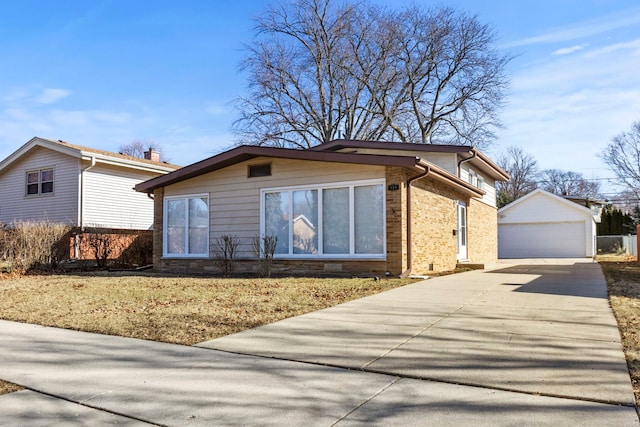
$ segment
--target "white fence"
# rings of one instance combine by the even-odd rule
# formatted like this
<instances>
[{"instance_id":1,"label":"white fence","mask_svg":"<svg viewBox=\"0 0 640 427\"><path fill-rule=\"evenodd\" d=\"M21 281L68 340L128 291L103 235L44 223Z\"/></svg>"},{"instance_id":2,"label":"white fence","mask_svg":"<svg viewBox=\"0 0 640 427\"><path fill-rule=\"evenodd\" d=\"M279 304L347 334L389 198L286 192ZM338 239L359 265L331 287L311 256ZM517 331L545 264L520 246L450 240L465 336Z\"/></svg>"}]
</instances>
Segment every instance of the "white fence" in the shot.
<instances>
[{"instance_id":1,"label":"white fence","mask_svg":"<svg viewBox=\"0 0 640 427\"><path fill-rule=\"evenodd\" d=\"M618 253L625 253L636 256L638 255L637 242L637 235L617 235L611 236L597 236L597 254Z\"/></svg>"}]
</instances>

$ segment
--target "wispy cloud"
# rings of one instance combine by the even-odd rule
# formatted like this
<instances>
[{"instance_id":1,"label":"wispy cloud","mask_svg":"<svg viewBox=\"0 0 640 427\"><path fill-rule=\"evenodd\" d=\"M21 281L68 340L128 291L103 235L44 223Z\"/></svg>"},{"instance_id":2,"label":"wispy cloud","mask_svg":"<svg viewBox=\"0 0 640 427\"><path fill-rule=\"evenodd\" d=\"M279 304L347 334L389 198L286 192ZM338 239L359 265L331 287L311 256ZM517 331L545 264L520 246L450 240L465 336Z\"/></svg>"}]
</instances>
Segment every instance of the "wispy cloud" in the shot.
<instances>
[{"instance_id":1,"label":"wispy cloud","mask_svg":"<svg viewBox=\"0 0 640 427\"><path fill-rule=\"evenodd\" d=\"M512 93L502 118L507 128L499 133L500 146L518 145L537 158L542 169L554 168L574 170L580 172L600 170L604 177L609 173L597 155L614 136L628 128L638 117L640 109L640 83L637 78L637 66L640 53L640 38L616 43L596 49L580 45L571 46L552 57L544 53L536 60L516 69L512 77Z\"/></svg>"},{"instance_id":2,"label":"wispy cloud","mask_svg":"<svg viewBox=\"0 0 640 427\"><path fill-rule=\"evenodd\" d=\"M580 45L576 45L564 48L558 49L552 53L552 55L557 56L559 56L568 55L579 51L582 50L588 46L587 44L582 44Z\"/></svg>"},{"instance_id":3,"label":"wispy cloud","mask_svg":"<svg viewBox=\"0 0 640 427\"><path fill-rule=\"evenodd\" d=\"M640 55L640 39L636 39L631 41L612 44L586 53L585 55L587 58L591 58L607 54L614 53L621 50L632 50L634 55Z\"/></svg>"},{"instance_id":4,"label":"wispy cloud","mask_svg":"<svg viewBox=\"0 0 640 427\"><path fill-rule=\"evenodd\" d=\"M209 114L215 116L225 114L227 114L229 110L222 105L219 104L209 103L205 109L205 111Z\"/></svg>"},{"instance_id":5,"label":"wispy cloud","mask_svg":"<svg viewBox=\"0 0 640 427\"><path fill-rule=\"evenodd\" d=\"M543 34L507 43L503 47L508 48L550 43L567 42L609 32L615 30L640 24L640 8L634 8L628 10L603 16L597 19L580 22L563 28L551 30Z\"/></svg>"},{"instance_id":6,"label":"wispy cloud","mask_svg":"<svg viewBox=\"0 0 640 427\"><path fill-rule=\"evenodd\" d=\"M45 88L40 95L36 97L35 101L41 104L52 104L68 96L73 92L65 89L49 88Z\"/></svg>"}]
</instances>

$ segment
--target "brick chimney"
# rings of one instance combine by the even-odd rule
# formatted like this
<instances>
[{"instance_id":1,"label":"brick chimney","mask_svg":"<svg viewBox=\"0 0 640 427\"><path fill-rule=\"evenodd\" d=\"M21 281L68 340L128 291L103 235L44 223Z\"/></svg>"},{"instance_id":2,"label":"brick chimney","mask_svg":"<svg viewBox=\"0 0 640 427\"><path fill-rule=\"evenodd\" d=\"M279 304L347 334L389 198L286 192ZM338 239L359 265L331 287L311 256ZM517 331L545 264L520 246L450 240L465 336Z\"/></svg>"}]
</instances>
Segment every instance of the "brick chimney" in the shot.
<instances>
[{"instance_id":1,"label":"brick chimney","mask_svg":"<svg viewBox=\"0 0 640 427\"><path fill-rule=\"evenodd\" d=\"M149 150L144 152L144 158L151 161L160 162L160 152L156 151L154 148L150 147Z\"/></svg>"}]
</instances>

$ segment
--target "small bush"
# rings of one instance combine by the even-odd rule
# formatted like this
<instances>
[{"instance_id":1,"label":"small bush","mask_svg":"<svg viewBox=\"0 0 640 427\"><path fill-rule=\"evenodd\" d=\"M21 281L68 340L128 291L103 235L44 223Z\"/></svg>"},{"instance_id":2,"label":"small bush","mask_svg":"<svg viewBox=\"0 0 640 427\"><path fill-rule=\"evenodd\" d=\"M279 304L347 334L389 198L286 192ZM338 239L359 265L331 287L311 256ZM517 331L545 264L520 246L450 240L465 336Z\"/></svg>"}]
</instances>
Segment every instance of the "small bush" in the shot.
<instances>
[{"instance_id":1,"label":"small bush","mask_svg":"<svg viewBox=\"0 0 640 427\"><path fill-rule=\"evenodd\" d=\"M237 259L238 249L240 245L240 242L236 235L223 235L217 239L212 244L212 251L218 265L226 277L234 273L237 266Z\"/></svg>"},{"instance_id":2,"label":"small bush","mask_svg":"<svg viewBox=\"0 0 640 427\"><path fill-rule=\"evenodd\" d=\"M106 267L107 262L114 248L114 242L115 238L114 235L109 233L108 230L95 229L87 234L88 244L96 261L98 268L102 268Z\"/></svg>"},{"instance_id":3,"label":"small bush","mask_svg":"<svg viewBox=\"0 0 640 427\"><path fill-rule=\"evenodd\" d=\"M118 260L121 264L131 266L143 266L152 263L153 249L153 234L144 232L137 235L135 238L121 254Z\"/></svg>"},{"instance_id":4,"label":"small bush","mask_svg":"<svg viewBox=\"0 0 640 427\"><path fill-rule=\"evenodd\" d=\"M277 244L277 236L263 236L265 237L255 236L252 241L252 248L258 262L258 275L261 277L271 277L272 269L273 259Z\"/></svg>"},{"instance_id":5,"label":"small bush","mask_svg":"<svg viewBox=\"0 0 640 427\"><path fill-rule=\"evenodd\" d=\"M15 222L10 226L3 226L0 232L0 256L15 270L29 270L38 268L51 269L55 268L59 262L68 257L68 253L64 244L63 239L72 228L65 224L42 221L22 221Z\"/></svg>"}]
</instances>

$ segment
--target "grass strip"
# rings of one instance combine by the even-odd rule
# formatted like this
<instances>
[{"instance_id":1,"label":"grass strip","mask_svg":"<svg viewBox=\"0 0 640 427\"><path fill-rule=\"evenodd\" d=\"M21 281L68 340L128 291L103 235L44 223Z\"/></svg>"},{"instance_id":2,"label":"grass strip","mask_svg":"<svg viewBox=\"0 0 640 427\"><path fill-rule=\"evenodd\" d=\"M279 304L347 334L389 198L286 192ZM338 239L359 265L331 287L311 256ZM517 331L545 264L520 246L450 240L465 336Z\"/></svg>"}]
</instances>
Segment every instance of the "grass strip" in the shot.
<instances>
[{"instance_id":1,"label":"grass strip","mask_svg":"<svg viewBox=\"0 0 640 427\"><path fill-rule=\"evenodd\" d=\"M610 304L617 320L633 387L637 407L640 407L640 263L633 261L609 261L598 259L599 263L605 276L608 286Z\"/></svg>"}]
</instances>

